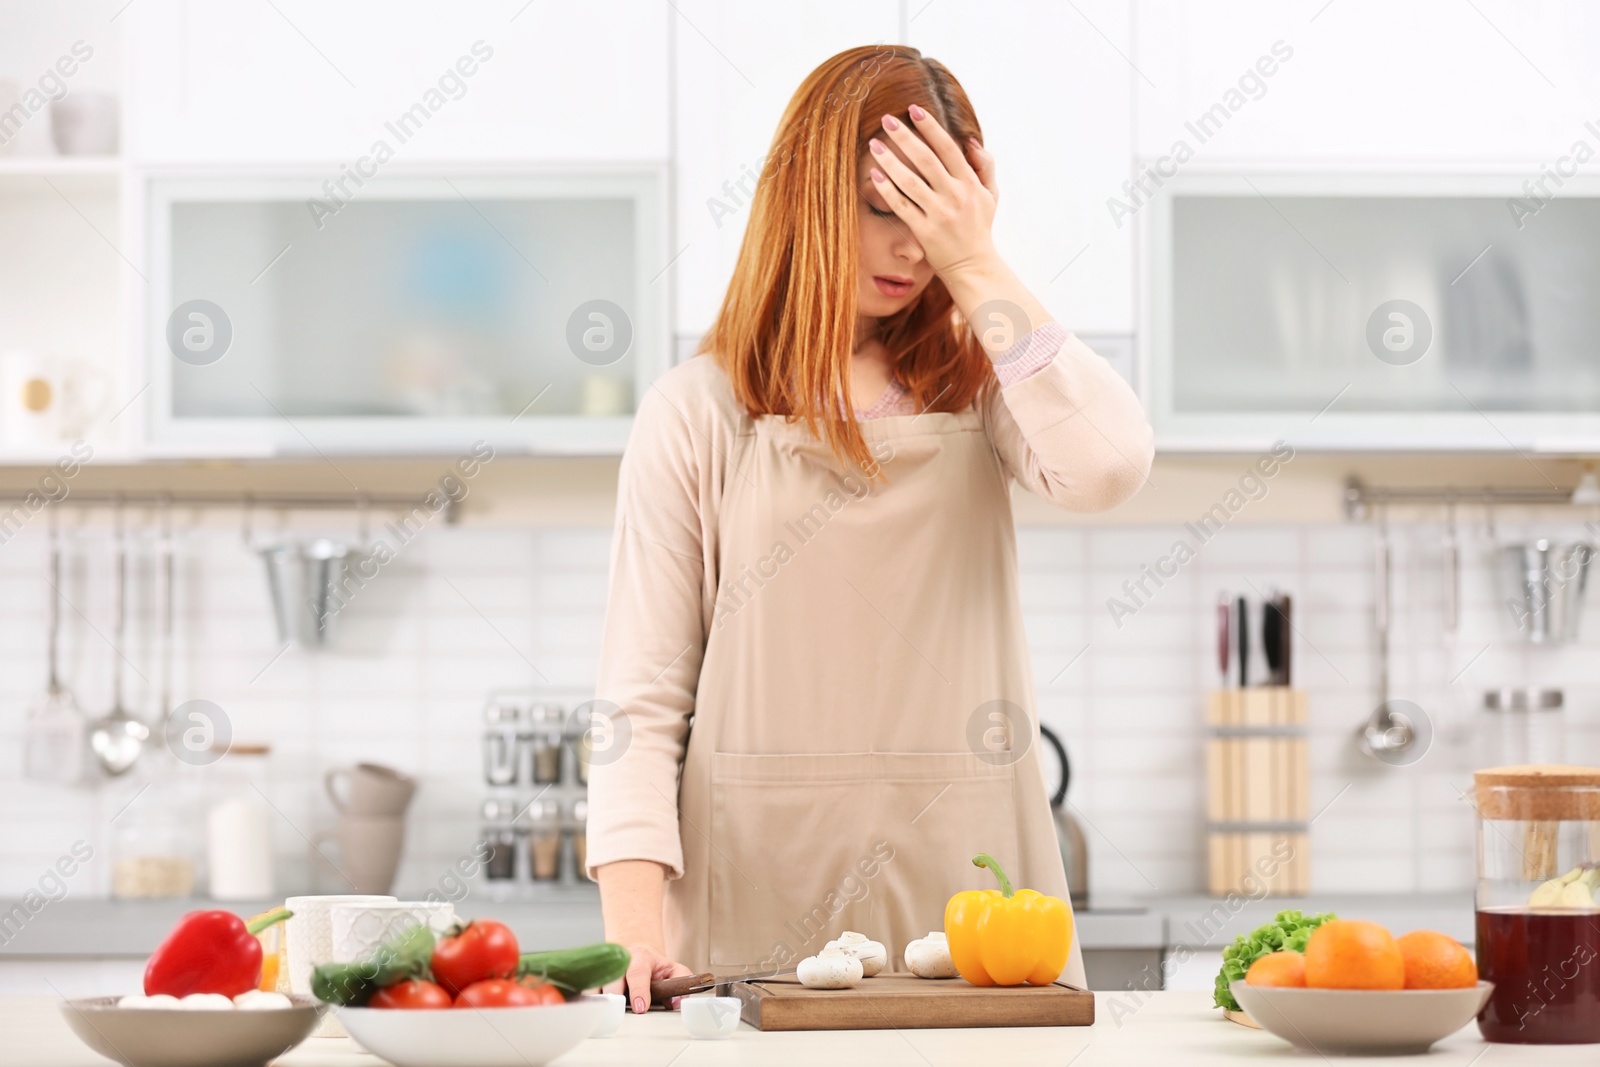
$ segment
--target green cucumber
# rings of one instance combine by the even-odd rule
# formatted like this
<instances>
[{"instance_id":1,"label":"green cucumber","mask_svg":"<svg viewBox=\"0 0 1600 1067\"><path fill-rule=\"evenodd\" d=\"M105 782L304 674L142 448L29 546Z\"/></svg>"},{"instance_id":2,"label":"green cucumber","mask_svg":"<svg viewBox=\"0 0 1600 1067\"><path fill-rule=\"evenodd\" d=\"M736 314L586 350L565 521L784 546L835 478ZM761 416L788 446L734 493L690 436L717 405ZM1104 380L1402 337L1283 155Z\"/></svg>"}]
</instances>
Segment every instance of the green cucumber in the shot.
<instances>
[{"instance_id":1,"label":"green cucumber","mask_svg":"<svg viewBox=\"0 0 1600 1067\"><path fill-rule=\"evenodd\" d=\"M314 968L311 983L312 995L325 1002L346 1006L362 1006L380 989L406 979L427 976L436 938L428 927L419 924L410 927L393 939L384 943L366 959L352 962L323 964Z\"/></svg>"},{"instance_id":2,"label":"green cucumber","mask_svg":"<svg viewBox=\"0 0 1600 1067\"><path fill-rule=\"evenodd\" d=\"M586 990L600 987L625 975L631 958L629 951L620 944L604 942L578 948L525 953L520 956L517 977L538 977L554 985L570 999Z\"/></svg>"}]
</instances>

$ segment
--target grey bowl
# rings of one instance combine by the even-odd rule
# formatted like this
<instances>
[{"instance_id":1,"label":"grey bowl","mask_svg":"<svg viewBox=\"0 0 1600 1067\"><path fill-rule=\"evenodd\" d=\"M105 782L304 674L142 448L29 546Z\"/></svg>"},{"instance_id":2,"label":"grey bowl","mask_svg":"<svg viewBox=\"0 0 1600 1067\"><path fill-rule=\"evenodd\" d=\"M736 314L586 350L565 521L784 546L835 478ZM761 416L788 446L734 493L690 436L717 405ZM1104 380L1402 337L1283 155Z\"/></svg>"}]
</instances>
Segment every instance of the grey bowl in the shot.
<instances>
[{"instance_id":1,"label":"grey bowl","mask_svg":"<svg viewBox=\"0 0 1600 1067\"><path fill-rule=\"evenodd\" d=\"M308 1038L327 1006L308 995L292 995L293 1008L205 1011L163 1008L117 1008L118 996L69 1000L60 1007L71 1029L92 1050L127 1067L262 1067Z\"/></svg>"},{"instance_id":2,"label":"grey bowl","mask_svg":"<svg viewBox=\"0 0 1600 1067\"><path fill-rule=\"evenodd\" d=\"M1301 1048L1321 1054L1418 1054L1472 1022L1493 990L1493 983L1479 981L1476 986L1459 989L1379 991L1250 986L1241 979L1229 984L1235 999L1261 1028Z\"/></svg>"}]
</instances>

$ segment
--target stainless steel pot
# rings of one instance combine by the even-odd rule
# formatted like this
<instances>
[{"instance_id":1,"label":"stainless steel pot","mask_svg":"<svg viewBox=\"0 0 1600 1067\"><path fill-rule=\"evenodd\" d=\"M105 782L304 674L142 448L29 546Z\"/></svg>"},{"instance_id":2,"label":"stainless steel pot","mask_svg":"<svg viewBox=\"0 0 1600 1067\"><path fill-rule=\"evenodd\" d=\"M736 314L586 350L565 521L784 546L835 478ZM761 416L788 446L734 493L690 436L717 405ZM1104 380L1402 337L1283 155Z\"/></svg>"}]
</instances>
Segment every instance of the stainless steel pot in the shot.
<instances>
[{"instance_id":1,"label":"stainless steel pot","mask_svg":"<svg viewBox=\"0 0 1600 1067\"><path fill-rule=\"evenodd\" d=\"M1594 554L1594 546L1586 542L1561 542L1539 539L1530 542L1505 546L1500 549L1501 578L1507 613L1517 634L1529 644L1558 644L1577 639L1589 567Z\"/></svg>"},{"instance_id":2,"label":"stainless steel pot","mask_svg":"<svg viewBox=\"0 0 1600 1067\"><path fill-rule=\"evenodd\" d=\"M267 546L258 550L266 568L279 639L306 647L317 647L327 644L332 619L347 602L343 582L349 547L326 539L317 539L307 542L287 542Z\"/></svg>"}]
</instances>

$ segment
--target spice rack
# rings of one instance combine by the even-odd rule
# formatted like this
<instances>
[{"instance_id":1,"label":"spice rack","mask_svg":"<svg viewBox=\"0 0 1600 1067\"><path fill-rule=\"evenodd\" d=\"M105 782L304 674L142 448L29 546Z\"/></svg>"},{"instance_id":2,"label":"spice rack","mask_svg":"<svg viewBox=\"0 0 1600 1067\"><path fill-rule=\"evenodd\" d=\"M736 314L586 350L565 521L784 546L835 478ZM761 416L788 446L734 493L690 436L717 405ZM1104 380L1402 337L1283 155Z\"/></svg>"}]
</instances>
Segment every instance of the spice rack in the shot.
<instances>
[{"instance_id":1,"label":"spice rack","mask_svg":"<svg viewBox=\"0 0 1600 1067\"><path fill-rule=\"evenodd\" d=\"M595 889L585 874L588 762L584 739L588 726L589 693L581 690L539 689L495 692L487 698L483 713L483 771L486 790L481 809L481 840L486 846L483 879L493 898L501 900L534 895L547 888Z\"/></svg>"},{"instance_id":2,"label":"spice rack","mask_svg":"<svg viewBox=\"0 0 1600 1067\"><path fill-rule=\"evenodd\" d=\"M1208 887L1211 895L1296 896L1309 892L1309 779L1306 692L1285 686L1263 686L1210 691L1207 701L1208 853Z\"/></svg>"}]
</instances>

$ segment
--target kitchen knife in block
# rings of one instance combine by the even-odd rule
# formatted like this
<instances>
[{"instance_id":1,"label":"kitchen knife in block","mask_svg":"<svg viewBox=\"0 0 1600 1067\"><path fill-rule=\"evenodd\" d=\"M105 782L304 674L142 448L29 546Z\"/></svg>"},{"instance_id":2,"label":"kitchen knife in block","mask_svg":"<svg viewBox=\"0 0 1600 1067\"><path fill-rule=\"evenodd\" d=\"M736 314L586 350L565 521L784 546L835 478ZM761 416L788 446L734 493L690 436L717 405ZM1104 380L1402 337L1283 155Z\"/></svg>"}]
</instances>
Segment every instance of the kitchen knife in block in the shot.
<instances>
[{"instance_id":1,"label":"kitchen knife in block","mask_svg":"<svg viewBox=\"0 0 1600 1067\"><path fill-rule=\"evenodd\" d=\"M1238 684L1241 689L1250 685L1250 671L1249 654L1251 634L1248 619L1248 600L1240 595L1236 601L1236 621L1235 626L1238 663Z\"/></svg>"},{"instance_id":2,"label":"kitchen knife in block","mask_svg":"<svg viewBox=\"0 0 1600 1067\"><path fill-rule=\"evenodd\" d=\"M762 1031L951 1028L1029 1026L1090 1026L1095 1018L1094 995L1088 991L1059 983L1044 986L976 987L961 979L923 979L907 974L882 974L864 980L848 989L809 989L792 980L739 981L731 988L742 1004L741 1019Z\"/></svg>"}]
</instances>

